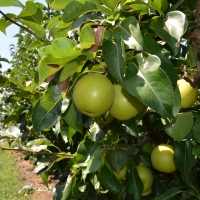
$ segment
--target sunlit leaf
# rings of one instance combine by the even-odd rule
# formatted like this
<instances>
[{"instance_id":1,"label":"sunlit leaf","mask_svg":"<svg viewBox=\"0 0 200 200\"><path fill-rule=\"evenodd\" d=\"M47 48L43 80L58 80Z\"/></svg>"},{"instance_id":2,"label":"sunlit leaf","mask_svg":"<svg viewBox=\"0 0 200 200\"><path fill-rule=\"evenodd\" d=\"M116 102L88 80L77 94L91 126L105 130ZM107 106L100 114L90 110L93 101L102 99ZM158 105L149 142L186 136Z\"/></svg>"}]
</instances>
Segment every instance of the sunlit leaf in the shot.
<instances>
[{"instance_id":1,"label":"sunlit leaf","mask_svg":"<svg viewBox=\"0 0 200 200\"><path fill-rule=\"evenodd\" d=\"M143 38L141 33L139 24L135 17L133 16L129 17L128 17L122 21L121 25L119 26L119 30L120 28L122 38L125 44L127 49L134 49L138 51L142 51L143 49Z\"/></svg>"},{"instance_id":2,"label":"sunlit leaf","mask_svg":"<svg viewBox=\"0 0 200 200\"><path fill-rule=\"evenodd\" d=\"M12 6L19 7L23 8L25 6L18 0L8 0L10 1L6 0L1 0L0 3L0 7L7 7Z\"/></svg>"},{"instance_id":3,"label":"sunlit leaf","mask_svg":"<svg viewBox=\"0 0 200 200\"><path fill-rule=\"evenodd\" d=\"M188 26L188 20L185 14L179 11L171 11L173 12L169 12L166 17L166 21L157 16L152 18L150 22L149 27L160 37L165 41L166 41L173 51L174 55L177 55L178 52L180 47L180 44L182 37L186 31Z\"/></svg>"},{"instance_id":4,"label":"sunlit leaf","mask_svg":"<svg viewBox=\"0 0 200 200\"><path fill-rule=\"evenodd\" d=\"M138 71L137 75L132 75L134 76L129 78L125 80L124 80L122 84L125 89L134 96L135 96L140 100L146 105L160 114L165 117L172 117L173 109L173 103L174 99L173 92L174 94L173 89L170 81L163 70L160 67L161 62L159 58L158 57L144 52L137 55L134 60L136 65L129 66L132 67L136 67ZM165 90L162 89L165 88Z\"/></svg>"},{"instance_id":5,"label":"sunlit leaf","mask_svg":"<svg viewBox=\"0 0 200 200\"><path fill-rule=\"evenodd\" d=\"M151 1L153 0L148 0L150 6L152 7L160 13L162 14L163 13L166 11L169 5L168 1L166 0L155 0Z\"/></svg>"},{"instance_id":6,"label":"sunlit leaf","mask_svg":"<svg viewBox=\"0 0 200 200\"><path fill-rule=\"evenodd\" d=\"M66 7L63 14L62 19L65 23L69 22L73 20L80 15L85 14L85 13L97 10L97 8L95 4L89 1L84 2L86 3L81 3L77 1L73 1L69 3Z\"/></svg>"}]
</instances>

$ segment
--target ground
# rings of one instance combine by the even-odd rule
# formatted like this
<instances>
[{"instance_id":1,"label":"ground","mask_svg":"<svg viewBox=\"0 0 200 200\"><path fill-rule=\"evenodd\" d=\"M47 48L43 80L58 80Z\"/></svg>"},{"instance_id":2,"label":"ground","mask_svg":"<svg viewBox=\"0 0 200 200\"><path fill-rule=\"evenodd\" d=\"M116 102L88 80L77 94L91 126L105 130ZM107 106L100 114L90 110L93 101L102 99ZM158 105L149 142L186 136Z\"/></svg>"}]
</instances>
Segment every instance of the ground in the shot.
<instances>
[{"instance_id":1,"label":"ground","mask_svg":"<svg viewBox=\"0 0 200 200\"><path fill-rule=\"evenodd\" d=\"M21 152L15 151L9 151L15 156L16 160L16 164L19 166L21 177L21 181L22 181L24 186L32 185L31 189L28 193L25 189L24 191L26 196L30 198L32 200L52 200L52 190L58 181L58 179L56 179L54 175L51 175L50 174L48 183L49 189L45 186L41 178L40 174L36 174L34 171L34 166L28 161L30 160L24 160L25 155ZM7 142L4 140L0 140L1 145L5 144Z\"/></svg>"}]
</instances>

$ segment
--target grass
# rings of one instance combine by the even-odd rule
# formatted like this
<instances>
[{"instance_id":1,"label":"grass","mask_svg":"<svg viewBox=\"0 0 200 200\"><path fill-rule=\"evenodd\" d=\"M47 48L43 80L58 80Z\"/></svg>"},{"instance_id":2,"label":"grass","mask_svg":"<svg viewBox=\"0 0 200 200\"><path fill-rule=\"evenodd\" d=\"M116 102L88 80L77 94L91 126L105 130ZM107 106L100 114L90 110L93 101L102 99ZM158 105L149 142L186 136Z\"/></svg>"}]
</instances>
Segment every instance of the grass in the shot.
<instances>
[{"instance_id":1,"label":"grass","mask_svg":"<svg viewBox=\"0 0 200 200\"><path fill-rule=\"evenodd\" d=\"M30 198L21 194L19 196L18 192L24 185L21 181L21 177L19 169L16 163L16 157L8 151L4 150L0 150L0 199L3 200L30 200Z\"/></svg>"}]
</instances>

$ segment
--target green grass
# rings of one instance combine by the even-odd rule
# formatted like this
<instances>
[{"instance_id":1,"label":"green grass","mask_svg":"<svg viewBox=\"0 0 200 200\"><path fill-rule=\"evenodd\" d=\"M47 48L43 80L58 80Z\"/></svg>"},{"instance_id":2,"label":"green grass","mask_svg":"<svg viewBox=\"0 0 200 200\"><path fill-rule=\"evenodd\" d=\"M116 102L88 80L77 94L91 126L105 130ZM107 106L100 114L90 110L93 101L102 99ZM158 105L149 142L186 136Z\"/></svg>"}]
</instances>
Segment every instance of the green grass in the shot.
<instances>
[{"instance_id":1,"label":"green grass","mask_svg":"<svg viewBox=\"0 0 200 200\"><path fill-rule=\"evenodd\" d=\"M30 198L21 194L19 196L18 192L24 185L21 181L21 177L19 169L16 163L16 157L9 152L10 151L3 150L5 151L0 150L0 199L3 200L30 200Z\"/></svg>"}]
</instances>

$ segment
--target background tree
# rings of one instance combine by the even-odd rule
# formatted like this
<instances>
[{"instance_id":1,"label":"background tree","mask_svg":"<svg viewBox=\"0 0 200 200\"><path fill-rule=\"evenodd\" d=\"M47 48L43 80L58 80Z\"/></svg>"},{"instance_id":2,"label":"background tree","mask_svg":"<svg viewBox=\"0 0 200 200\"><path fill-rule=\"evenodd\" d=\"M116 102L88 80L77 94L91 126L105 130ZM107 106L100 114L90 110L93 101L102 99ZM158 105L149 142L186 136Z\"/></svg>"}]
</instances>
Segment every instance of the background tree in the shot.
<instances>
[{"instance_id":1,"label":"background tree","mask_svg":"<svg viewBox=\"0 0 200 200\"><path fill-rule=\"evenodd\" d=\"M11 1L0 1L0 6L15 6L23 8L18 16L11 13L3 13L1 10L0 29L3 33L9 25L13 23L20 27L17 47L11 46L12 60L12 67L5 74L1 75L0 84L4 92L1 110L4 114L1 120L8 129L1 135L6 136L17 136L18 145L24 145L20 149L29 152L30 157L34 156L36 160L35 172L41 172L44 183L48 185L48 173L58 173L61 181L55 187L53 194L53 199L106 199L110 198L125 199L199 199L199 151L200 147L199 128L200 121L198 93L199 77L199 9L200 1L145 0L80 0L72 1L48 0L46 5L28 0L25 5L16 0ZM92 116L91 112L81 113L78 109L73 93L74 87L80 79L91 73L103 74L113 84L119 84L129 100L134 101L139 113L131 118L121 119L122 114L117 105L115 119L108 111L100 116ZM177 81L183 77L183 84L189 84L186 89L181 90L182 85L177 86ZM95 85L95 78L86 89L80 97L84 102L84 95L88 94L88 87ZM164 161L159 159L166 156L169 160L170 165L166 170ZM21 131L21 136L15 134L16 128ZM88 98L84 103L90 106ZM183 99L183 93L188 93L185 95L187 100ZM101 83L97 88L103 90ZM99 100L100 105L106 103ZM125 118L129 110L129 106L125 114Z\"/></svg>"}]
</instances>

